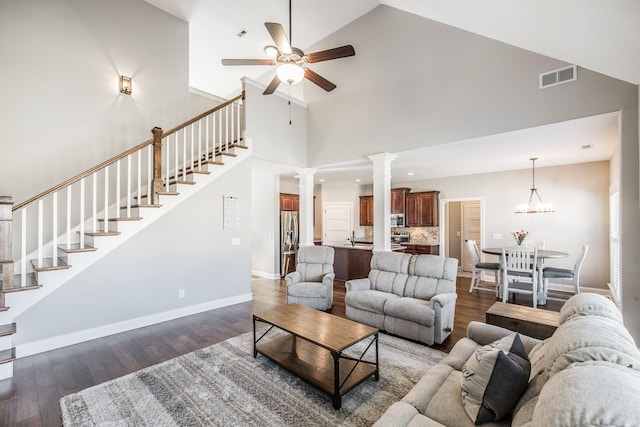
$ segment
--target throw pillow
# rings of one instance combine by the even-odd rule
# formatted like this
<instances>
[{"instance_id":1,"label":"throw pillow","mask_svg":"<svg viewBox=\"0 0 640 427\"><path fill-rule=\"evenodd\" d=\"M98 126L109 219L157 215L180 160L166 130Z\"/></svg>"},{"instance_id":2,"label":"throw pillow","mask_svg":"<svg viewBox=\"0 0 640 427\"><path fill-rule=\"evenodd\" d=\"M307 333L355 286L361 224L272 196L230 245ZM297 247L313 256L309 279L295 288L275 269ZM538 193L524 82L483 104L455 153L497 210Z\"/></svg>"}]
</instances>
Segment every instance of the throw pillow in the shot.
<instances>
[{"instance_id":1,"label":"throw pillow","mask_svg":"<svg viewBox=\"0 0 640 427\"><path fill-rule=\"evenodd\" d=\"M461 388L462 402L466 412L476 425L492 421L497 421L508 415L513 409L526 389L530 373L531 365L524 347L518 334L513 334L478 349L467 361L463 367Z\"/></svg>"}]
</instances>

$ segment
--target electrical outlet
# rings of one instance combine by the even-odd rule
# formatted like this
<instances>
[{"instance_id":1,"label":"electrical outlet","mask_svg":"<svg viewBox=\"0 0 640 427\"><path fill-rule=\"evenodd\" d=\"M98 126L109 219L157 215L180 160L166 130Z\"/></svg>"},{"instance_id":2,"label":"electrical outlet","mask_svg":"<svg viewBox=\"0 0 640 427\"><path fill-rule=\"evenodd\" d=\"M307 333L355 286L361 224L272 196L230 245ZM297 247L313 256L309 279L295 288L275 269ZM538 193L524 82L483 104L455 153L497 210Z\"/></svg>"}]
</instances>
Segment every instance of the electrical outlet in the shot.
<instances>
[{"instance_id":1,"label":"electrical outlet","mask_svg":"<svg viewBox=\"0 0 640 427\"><path fill-rule=\"evenodd\" d=\"M184 298L185 296L185 290L183 289L179 289L178 297L180 298Z\"/></svg>"}]
</instances>

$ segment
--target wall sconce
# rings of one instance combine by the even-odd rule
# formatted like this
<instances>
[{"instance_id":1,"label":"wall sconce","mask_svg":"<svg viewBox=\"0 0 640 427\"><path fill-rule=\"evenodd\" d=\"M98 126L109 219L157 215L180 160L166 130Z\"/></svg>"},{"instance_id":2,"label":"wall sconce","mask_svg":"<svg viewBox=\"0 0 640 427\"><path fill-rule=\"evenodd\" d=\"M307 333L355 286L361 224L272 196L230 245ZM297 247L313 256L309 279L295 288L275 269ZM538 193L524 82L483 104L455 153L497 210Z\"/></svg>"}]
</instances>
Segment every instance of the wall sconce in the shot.
<instances>
[{"instance_id":1,"label":"wall sconce","mask_svg":"<svg viewBox=\"0 0 640 427\"><path fill-rule=\"evenodd\" d=\"M119 80L120 84L120 92L129 95L132 93L132 78L130 77L123 76L121 75Z\"/></svg>"}]
</instances>

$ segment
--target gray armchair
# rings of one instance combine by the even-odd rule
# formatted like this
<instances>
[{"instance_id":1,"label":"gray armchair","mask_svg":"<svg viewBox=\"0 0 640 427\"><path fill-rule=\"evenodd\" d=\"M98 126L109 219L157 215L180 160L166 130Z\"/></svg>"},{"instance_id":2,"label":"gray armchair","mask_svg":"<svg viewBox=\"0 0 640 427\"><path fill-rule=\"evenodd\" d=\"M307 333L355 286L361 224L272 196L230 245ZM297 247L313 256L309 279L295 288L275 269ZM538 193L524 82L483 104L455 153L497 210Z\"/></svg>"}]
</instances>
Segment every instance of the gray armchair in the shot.
<instances>
[{"instance_id":1,"label":"gray armchair","mask_svg":"<svg viewBox=\"0 0 640 427\"><path fill-rule=\"evenodd\" d=\"M297 256L297 263L296 270L290 273L285 276L287 301L288 304L296 303L327 312L332 307L333 297L333 282L335 277L333 265L334 261L334 248L325 246L309 246L299 248Z\"/></svg>"}]
</instances>

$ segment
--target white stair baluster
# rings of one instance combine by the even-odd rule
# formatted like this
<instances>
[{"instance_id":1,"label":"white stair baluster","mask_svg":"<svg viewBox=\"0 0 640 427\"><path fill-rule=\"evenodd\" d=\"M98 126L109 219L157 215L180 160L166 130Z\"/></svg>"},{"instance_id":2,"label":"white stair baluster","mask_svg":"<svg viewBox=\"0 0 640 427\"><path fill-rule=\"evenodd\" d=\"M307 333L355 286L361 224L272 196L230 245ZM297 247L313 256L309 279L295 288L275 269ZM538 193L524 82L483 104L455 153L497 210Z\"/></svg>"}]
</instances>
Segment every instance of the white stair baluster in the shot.
<instances>
[{"instance_id":1,"label":"white stair baluster","mask_svg":"<svg viewBox=\"0 0 640 427\"><path fill-rule=\"evenodd\" d=\"M27 249L27 207L22 208L21 221L21 237L22 235L21 244L21 265L20 269L21 279L21 287L26 286L27 266L27 257L26 253Z\"/></svg>"},{"instance_id":2,"label":"white stair baluster","mask_svg":"<svg viewBox=\"0 0 640 427\"><path fill-rule=\"evenodd\" d=\"M79 232L79 245L80 249L84 249L85 245L85 178L80 179L80 220L79 227L80 225Z\"/></svg>"},{"instance_id":3,"label":"white stair baluster","mask_svg":"<svg viewBox=\"0 0 640 427\"><path fill-rule=\"evenodd\" d=\"M57 255L56 251L57 247L58 221L58 192L54 192L52 195L52 262L54 267L58 265Z\"/></svg>"}]
</instances>

